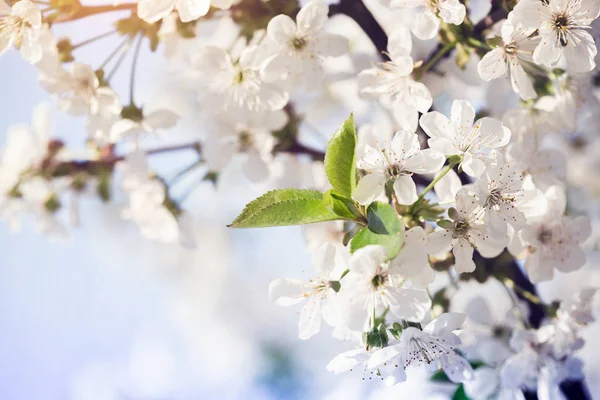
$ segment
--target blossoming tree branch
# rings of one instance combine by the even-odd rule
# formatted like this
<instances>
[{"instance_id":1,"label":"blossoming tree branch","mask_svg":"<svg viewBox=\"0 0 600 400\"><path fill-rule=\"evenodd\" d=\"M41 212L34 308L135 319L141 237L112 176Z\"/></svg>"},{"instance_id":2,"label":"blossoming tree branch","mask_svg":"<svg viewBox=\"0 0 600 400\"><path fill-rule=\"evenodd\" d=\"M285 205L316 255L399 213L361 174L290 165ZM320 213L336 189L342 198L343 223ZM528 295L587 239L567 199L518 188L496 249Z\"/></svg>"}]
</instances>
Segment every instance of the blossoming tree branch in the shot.
<instances>
[{"instance_id":1,"label":"blossoming tree branch","mask_svg":"<svg viewBox=\"0 0 600 400\"><path fill-rule=\"evenodd\" d=\"M299 317L299 338L305 340L319 333L323 322L333 328L333 338L347 342L348 351L333 357L326 369L334 373L353 371L380 384L403 384L417 368L431 371L431 379L455 384L454 399L589 398L577 352L584 346L580 331L594 321L591 305L597 289L583 285L568 300L546 303L537 296L535 284L581 268L586 262L586 244L592 234L591 219L566 199L577 178L569 175L571 149L590 148L592 159L600 139L590 124L599 105L595 87L599 0L482 0L487 14L474 19L475 0L341 0L336 2L281 0L140 0L136 3L88 6L76 0L20 0L0 5L0 52L18 49L24 61L37 66L40 83L63 112L86 120L88 150L79 158L48 131L49 107L36 107L31 126L13 126L0 159L0 215L15 228L22 214L33 214L41 231L50 235L68 235L64 203L71 202L71 222L76 223L76 200L87 195L112 200L115 180L124 199L121 215L139 226L141 234L153 240L173 242L185 240L185 199L171 196L172 185L193 171L201 170L205 181L218 185L221 172L237 159L246 178L260 185L280 179L276 174L294 175L294 187L271 190L248 204L230 226L236 229L304 225L315 273L309 280L277 279L269 285L269 295L279 305L303 303ZM161 49L186 77L209 134L190 142L147 147L145 138L176 127L181 117L176 109L146 109L135 96L139 52ZM308 145L301 132L322 129L309 123L310 113L338 82L348 82L370 112L350 109L343 122L338 111L327 118L341 122L324 147ZM481 327L474 336L463 325L467 315L453 311L453 295L469 280L499 282L515 304L504 321L493 321L488 305L478 297L471 300L469 318ZM434 100L446 96L457 76L479 90L515 99L507 105L486 108L454 94L448 113L433 109ZM54 26L102 14L117 15L111 30L87 38L55 37ZM196 160L169 180L151 168L151 158L160 153L192 153ZM123 39L100 65L90 65L77 57L77 48L94 45L115 34ZM365 63L354 42L361 30L377 51L378 61ZM371 10L376 8L411 16L384 28ZM116 73L129 73L129 99L120 98L112 84ZM225 26L207 41L199 34L212 22ZM354 34L347 34L344 25L330 26L338 16L353 23ZM341 64L351 64L350 72L334 72ZM129 53L130 68L123 67Z\"/></svg>"}]
</instances>

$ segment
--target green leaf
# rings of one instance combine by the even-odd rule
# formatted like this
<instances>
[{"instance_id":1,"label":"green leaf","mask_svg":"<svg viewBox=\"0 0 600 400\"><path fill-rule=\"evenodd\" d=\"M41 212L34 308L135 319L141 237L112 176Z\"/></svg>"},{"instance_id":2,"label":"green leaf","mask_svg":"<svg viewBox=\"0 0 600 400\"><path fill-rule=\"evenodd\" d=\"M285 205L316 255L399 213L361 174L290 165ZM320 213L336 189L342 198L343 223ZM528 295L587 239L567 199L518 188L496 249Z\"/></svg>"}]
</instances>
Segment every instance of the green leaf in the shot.
<instances>
[{"instance_id":1,"label":"green leaf","mask_svg":"<svg viewBox=\"0 0 600 400\"><path fill-rule=\"evenodd\" d=\"M330 190L325 192L323 196L323 200L326 207L336 214L342 218L352 220L357 220L360 216L356 203L352 200L340 195L334 190Z\"/></svg>"},{"instance_id":2,"label":"green leaf","mask_svg":"<svg viewBox=\"0 0 600 400\"><path fill-rule=\"evenodd\" d=\"M269 192L249 203L242 212L228 227L245 228L298 225L342 219L328 209L323 202L323 194L317 191L312 190L290 189L282 189Z\"/></svg>"},{"instance_id":3,"label":"green leaf","mask_svg":"<svg viewBox=\"0 0 600 400\"><path fill-rule=\"evenodd\" d=\"M460 384L452 397L452 400L470 400L470 399L466 394L464 390L464 386L461 384Z\"/></svg>"},{"instance_id":4,"label":"green leaf","mask_svg":"<svg viewBox=\"0 0 600 400\"><path fill-rule=\"evenodd\" d=\"M367 211L368 225L356 234L350 243L350 250L353 252L363 247L370 245L381 245L386 248L388 259L394 258L399 252L403 243L404 227L392 207L388 204L380 202L374 202L369 206Z\"/></svg>"},{"instance_id":5,"label":"green leaf","mask_svg":"<svg viewBox=\"0 0 600 400\"><path fill-rule=\"evenodd\" d=\"M357 141L356 127L354 122L352 114L338 129L329 141L327 147L324 161L326 174L332 187L341 195L348 198L352 198L352 194L357 182L356 173L356 155L355 153Z\"/></svg>"}]
</instances>

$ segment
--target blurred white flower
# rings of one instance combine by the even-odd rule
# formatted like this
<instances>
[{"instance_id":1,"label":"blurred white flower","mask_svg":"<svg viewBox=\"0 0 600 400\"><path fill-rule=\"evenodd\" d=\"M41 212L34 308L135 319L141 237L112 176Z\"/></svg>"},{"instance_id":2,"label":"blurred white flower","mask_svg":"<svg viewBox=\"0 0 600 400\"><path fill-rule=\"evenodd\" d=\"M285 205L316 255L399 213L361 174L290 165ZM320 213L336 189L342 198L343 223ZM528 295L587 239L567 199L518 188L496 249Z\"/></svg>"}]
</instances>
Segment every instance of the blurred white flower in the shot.
<instances>
[{"instance_id":1,"label":"blurred white flower","mask_svg":"<svg viewBox=\"0 0 600 400\"><path fill-rule=\"evenodd\" d=\"M318 86L324 75L322 61L323 57L338 57L348 52L348 40L343 36L326 32L323 28L328 18L328 5L321 0L312 0L299 11L295 22L286 15L278 15L269 22L267 29L268 38L278 44L274 54L265 60L261 70L261 76L267 83L282 79L295 82L301 79L309 88Z\"/></svg>"},{"instance_id":2,"label":"blurred white flower","mask_svg":"<svg viewBox=\"0 0 600 400\"><path fill-rule=\"evenodd\" d=\"M41 26L42 18L40 9L32 2L28 0L19 0L11 6L0 0L0 55L7 51L12 45L16 45L20 50L22 57L27 61L31 63L37 63L42 57L43 49L38 41L39 33Z\"/></svg>"}]
</instances>

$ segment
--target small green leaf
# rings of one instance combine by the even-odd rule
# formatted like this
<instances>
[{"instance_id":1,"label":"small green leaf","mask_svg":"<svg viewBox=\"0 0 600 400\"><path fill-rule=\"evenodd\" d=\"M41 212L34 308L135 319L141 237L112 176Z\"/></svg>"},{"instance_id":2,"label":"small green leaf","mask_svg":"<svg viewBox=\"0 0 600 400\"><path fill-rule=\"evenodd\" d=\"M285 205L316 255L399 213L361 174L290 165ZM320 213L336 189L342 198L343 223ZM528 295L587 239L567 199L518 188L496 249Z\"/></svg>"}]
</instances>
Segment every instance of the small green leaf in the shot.
<instances>
[{"instance_id":1,"label":"small green leaf","mask_svg":"<svg viewBox=\"0 0 600 400\"><path fill-rule=\"evenodd\" d=\"M460 384L452 397L452 400L471 400L466 394L464 388L465 387L461 384Z\"/></svg>"},{"instance_id":2,"label":"small green leaf","mask_svg":"<svg viewBox=\"0 0 600 400\"><path fill-rule=\"evenodd\" d=\"M341 218L328 209L323 202L323 194L317 191L312 190L290 189L282 189L269 192L248 204L242 212L232 223L229 227L240 228L247 228L277 226L289 226L337 220Z\"/></svg>"},{"instance_id":3,"label":"small green leaf","mask_svg":"<svg viewBox=\"0 0 600 400\"><path fill-rule=\"evenodd\" d=\"M347 198L352 198L352 194L357 182L356 173L356 155L355 153L357 141L356 128L352 114L338 129L329 141L327 147L324 161L326 174L332 187L341 195Z\"/></svg>"},{"instance_id":4,"label":"small green leaf","mask_svg":"<svg viewBox=\"0 0 600 400\"><path fill-rule=\"evenodd\" d=\"M333 190L329 190L323 194L323 199L325 206L337 215L344 219L355 220L359 217L357 206L356 206L354 201L345 197L340 195Z\"/></svg>"},{"instance_id":5,"label":"small green leaf","mask_svg":"<svg viewBox=\"0 0 600 400\"><path fill-rule=\"evenodd\" d=\"M382 202L374 202L369 206L367 211L368 225L356 234L350 243L351 253L368 245L381 245L386 248L388 259L394 258L399 252L403 244L404 226L390 205Z\"/></svg>"}]
</instances>

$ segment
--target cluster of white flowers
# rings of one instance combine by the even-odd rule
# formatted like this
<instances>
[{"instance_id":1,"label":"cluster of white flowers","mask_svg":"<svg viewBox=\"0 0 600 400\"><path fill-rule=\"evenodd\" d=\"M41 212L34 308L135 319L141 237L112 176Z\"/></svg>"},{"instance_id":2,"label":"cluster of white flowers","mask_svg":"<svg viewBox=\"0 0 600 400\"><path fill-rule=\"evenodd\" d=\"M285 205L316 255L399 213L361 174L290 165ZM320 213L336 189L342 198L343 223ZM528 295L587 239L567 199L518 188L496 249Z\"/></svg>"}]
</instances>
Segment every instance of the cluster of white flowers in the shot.
<instances>
[{"instance_id":1,"label":"cluster of white flowers","mask_svg":"<svg viewBox=\"0 0 600 400\"><path fill-rule=\"evenodd\" d=\"M477 23L459 0L381 0L370 7L391 15L406 13L413 18L410 28L376 29L362 18L370 12L361 1L343 0L328 7L325 1L229 0L140 0L138 4L113 6L132 15L118 22L124 40L106 62L126 53L136 40L129 105L121 101L102 65L97 69L71 57L76 45L53 36L52 24L88 16L84 5L69 12L57 5L50 19L30 0L20 0L0 10L0 54L13 46L39 70L39 82L64 113L86 117L89 149L82 157L69 153L64 142L50 138L45 108L36 111L32 128L16 127L10 131L0 159L0 216L15 226L24 210L34 214L42 231L67 232L56 216L66 195L70 196L72 218L77 221L76 198L95 192L108 201L113 173L120 170L120 191L125 197L122 217L135 223L145 237L165 242L181 241L180 206L170 199L168 183L149 167L149 154L186 148L197 151L209 181L238 159L248 180L272 188L286 184L325 191L334 206L328 203L322 222L345 218L352 223L332 222L307 231L317 276L309 280L277 279L269 287L271 299L282 306L305 302L300 312L299 337L306 340L321 331L322 320L333 328L333 337L351 342L353 349L334 358L327 368L337 373L357 368L393 384L407 380L407 371L422 366L443 370L450 381L461 383L471 398L521 398L523 391L537 390L541 398L554 398L562 381L577 378L575 353L583 344L578 330L593 321L590 306L595 290L590 289L557 306L547 305L513 279L516 274L529 284L552 280L555 273L576 271L586 263L585 243L592 234L592 221L581 213L587 207L566 202L575 185L585 186L593 199L599 191L580 170L598 170L597 154L600 144L597 128L596 50L593 22L600 14L599 0L524 0L508 2ZM466 317L432 300L431 289L441 276L450 276L458 291L460 280L477 275L498 280L547 314L543 327L531 327L525 314L494 354L473 356L459 334ZM194 95L205 132L191 144L147 151L141 144L145 136L174 128L183 117L181 110L159 109L151 112L133 102L134 74L140 43L165 44L167 57L178 66L179 78ZM302 143L307 130L323 133L311 124L333 118L353 110L359 126L353 159L332 168L352 168L345 184L325 184L324 152ZM357 231L373 229L372 205L383 203L393 211L401 239L396 252L380 238L356 247ZM342 18L330 19L331 14L345 14L357 22L351 29L363 29L384 55L363 52L356 36L344 33ZM213 41L200 38L204 21L221 23L231 40L218 29ZM417 39L439 39L439 45L426 58ZM291 221L289 214L309 209L286 210L285 223ZM454 54L461 70L448 66ZM320 222L309 215L298 223ZM258 206L250 206L247 213L258 214Z\"/></svg>"}]
</instances>

